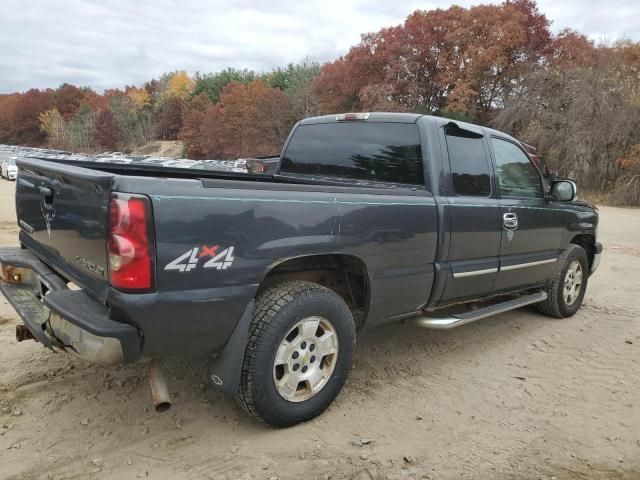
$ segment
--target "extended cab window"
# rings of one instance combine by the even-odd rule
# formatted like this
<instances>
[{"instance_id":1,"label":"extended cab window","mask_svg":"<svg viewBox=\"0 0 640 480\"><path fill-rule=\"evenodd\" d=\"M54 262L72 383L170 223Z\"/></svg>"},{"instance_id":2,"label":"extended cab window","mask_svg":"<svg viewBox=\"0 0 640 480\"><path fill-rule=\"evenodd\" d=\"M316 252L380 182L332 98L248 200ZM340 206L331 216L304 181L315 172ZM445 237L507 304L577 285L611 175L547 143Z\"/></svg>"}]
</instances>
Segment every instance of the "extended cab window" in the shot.
<instances>
[{"instance_id":1,"label":"extended cab window","mask_svg":"<svg viewBox=\"0 0 640 480\"><path fill-rule=\"evenodd\" d=\"M447 128L445 132L454 192L462 196L473 196L488 197L491 193L489 165L485 152L482 136L457 128Z\"/></svg>"},{"instance_id":2,"label":"extended cab window","mask_svg":"<svg viewBox=\"0 0 640 480\"><path fill-rule=\"evenodd\" d=\"M492 137L492 144L496 161L496 172L498 184L502 195L509 197L521 197L538 198L542 197L541 178L538 172L524 152L517 146L511 142L494 137Z\"/></svg>"},{"instance_id":3,"label":"extended cab window","mask_svg":"<svg viewBox=\"0 0 640 480\"><path fill-rule=\"evenodd\" d=\"M399 184L424 185L421 146L418 128L415 124L360 122L345 122L341 123L328 123L299 126L295 131L283 156L281 173L287 173L394 183Z\"/></svg>"}]
</instances>

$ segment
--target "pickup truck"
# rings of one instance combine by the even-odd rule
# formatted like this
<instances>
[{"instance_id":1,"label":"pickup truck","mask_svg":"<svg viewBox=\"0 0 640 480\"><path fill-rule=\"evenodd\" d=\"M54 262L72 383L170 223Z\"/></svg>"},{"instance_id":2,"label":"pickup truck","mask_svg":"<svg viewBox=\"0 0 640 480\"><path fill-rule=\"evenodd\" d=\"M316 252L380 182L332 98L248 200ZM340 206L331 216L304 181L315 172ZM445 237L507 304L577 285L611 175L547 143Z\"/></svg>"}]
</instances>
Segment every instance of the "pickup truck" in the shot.
<instances>
[{"instance_id":1,"label":"pickup truck","mask_svg":"<svg viewBox=\"0 0 640 480\"><path fill-rule=\"evenodd\" d=\"M530 304L553 318L571 317L580 308L589 277L598 266L603 246L597 241L598 210L576 198L576 184L565 179L548 184L518 140L488 128L432 116L401 113L352 113L308 118L296 123L284 146L275 175L173 169L162 166L19 158L16 198L20 248L0 249L1 289L25 323L16 329L17 340L35 339L51 349L70 351L89 361L113 364L149 360L149 378L157 411L168 408L170 401L158 360L173 356L204 356L209 362L211 384L234 396L246 411L271 425L288 426L314 418L333 402L348 377L359 330L402 320L421 328L447 329Z\"/></svg>"}]
</instances>

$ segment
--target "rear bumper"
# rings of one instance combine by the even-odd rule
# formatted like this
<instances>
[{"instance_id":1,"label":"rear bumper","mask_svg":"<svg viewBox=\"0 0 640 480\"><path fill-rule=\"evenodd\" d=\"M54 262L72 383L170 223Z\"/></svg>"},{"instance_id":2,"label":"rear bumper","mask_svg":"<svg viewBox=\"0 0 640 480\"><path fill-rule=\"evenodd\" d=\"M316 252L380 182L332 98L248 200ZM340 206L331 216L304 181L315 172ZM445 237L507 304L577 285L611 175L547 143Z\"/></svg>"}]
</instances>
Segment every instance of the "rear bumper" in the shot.
<instances>
[{"instance_id":1,"label":"rear bumper","mask_svg":"<svg viewBox=\"0 0 640 480\"><path fill-rule=\"evenodd\" d=\"M109 309L82 291L69 289L64 280L28 251L17 248L0 248L0 289L21 318L24 324L34 338L48 348L73 352L85 360L97 363L112 364L136 362L141 356L141 337L136 327L109 319Z\"/></svg>"},{"instance_id":2,"label":"rear bumper","mask_svg":"<svg viewBox=\"0 0 640 480\"><path fill-rule=\"evenodd\" d=\"M597 242L595 242L593 247L594 251L594 254L590 269L590 274L593 274L597 269L600 263L603 250L603 247L601 243Z\"/></svg>"}]
</instances>

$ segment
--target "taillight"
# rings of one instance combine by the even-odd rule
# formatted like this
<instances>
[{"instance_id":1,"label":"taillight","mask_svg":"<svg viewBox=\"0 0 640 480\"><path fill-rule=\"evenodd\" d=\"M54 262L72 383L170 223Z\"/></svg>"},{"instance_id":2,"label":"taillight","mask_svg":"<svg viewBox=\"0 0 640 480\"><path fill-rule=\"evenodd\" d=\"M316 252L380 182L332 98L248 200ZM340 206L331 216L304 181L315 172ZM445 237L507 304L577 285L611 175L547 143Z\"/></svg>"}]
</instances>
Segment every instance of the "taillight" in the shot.
<instances>
[{"instance_id":1,"label":"taillight","mask_svg":"<svg viewBox=\"0 0 640 480\"><path fill-rule=\"evenodd\" d=\"M133 291L150 290L153 285L153 245L149 235L151 216L150 200L146 196L112 193L109 208L109 234L108 238L109 280L111 285L119 290Z\"/></svg>"}]
</instances>

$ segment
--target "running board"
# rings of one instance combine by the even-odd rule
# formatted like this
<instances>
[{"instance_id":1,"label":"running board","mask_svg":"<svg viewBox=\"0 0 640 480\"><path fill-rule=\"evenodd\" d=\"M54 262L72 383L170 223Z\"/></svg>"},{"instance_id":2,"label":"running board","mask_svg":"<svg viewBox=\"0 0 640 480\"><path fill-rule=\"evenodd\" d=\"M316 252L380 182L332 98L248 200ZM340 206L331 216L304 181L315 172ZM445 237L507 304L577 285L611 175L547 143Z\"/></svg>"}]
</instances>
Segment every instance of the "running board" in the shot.
<instances>
[{"instance_id":1,"label":"running board","mask_svg":"<svg viewBox=\"0 0 640 480\"><path fill-rule=\"evenodd\" d=\"M420 316L407 320L411 323L421 328L434 329L449 329L467 324L478 320L525 306L543 301L547 299L547 293L543 291L534 293L496 304L461 314L455 314L445 317Z\"/></svg>"}]
</instances>

